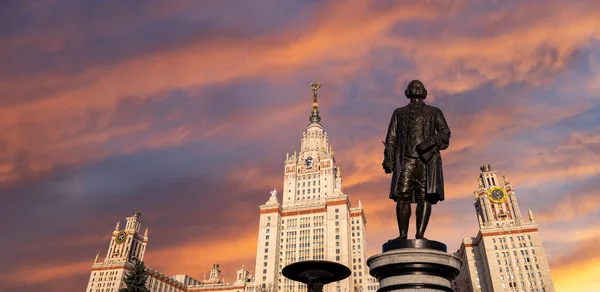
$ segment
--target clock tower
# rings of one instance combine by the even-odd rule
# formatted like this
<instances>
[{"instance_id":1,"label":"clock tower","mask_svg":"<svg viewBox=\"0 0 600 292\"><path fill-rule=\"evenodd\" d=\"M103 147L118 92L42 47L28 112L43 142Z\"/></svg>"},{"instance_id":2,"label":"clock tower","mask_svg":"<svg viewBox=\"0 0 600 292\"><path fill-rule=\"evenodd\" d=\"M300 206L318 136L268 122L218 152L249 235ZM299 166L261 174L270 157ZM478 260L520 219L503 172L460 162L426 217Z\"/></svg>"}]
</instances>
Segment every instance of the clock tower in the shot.
<instances>
[{"instance_id":1,"label":"clock tower","mask_svg":"<svg viewBox=\"0 0 600 292\"><path fill-rule=\"evenodd\" d=\"M312 83L311 88L313 92L313 101L311 114L308 121L310 121L302 135L301 142L300 153L286 154L284 173L283 198L282 207L288 207L308 205L318 203L324 203L326 199L342 193L341 189L342 181L341 172L335 163L334 152L329 142L328 136L320 122L321 118L319 114L318 107L317 91L320 87L320 83Z\"/></svg>"},{"instance_id":2,"label":"clock tower","mask_svg":"<svg viewBox=\"0 0 600 292\"><path fill-rule=\"evenodd\" d=\"M555 291L546 255L536 221L531 210L528 211L528 216L523 218L521 214L513 186L504 175L500 181L497 174L488 163L480 166L480 172L478 178L478 188L474 192L474 205L478 220L479 230L476 236L464 239L455 255L461 259L463 263L459 276L453 281L453 289L458 292L509 291L528 291L551 292Z\"/></svg>"},{"instance_id":3,"label":"clock tower","mask_svg":"<svg viewBox=\"0 0 600 292\"><path fill-rule=\"evenodd\" d=\"M140 232L142 222L140 219L141 214L139 211L135 211L133 216L125 218L127 221L124 229L120 231L120 222L117 222L116 228L113 232L105 262L111 262L130 261L134 258L143 261L144 254L148 239L148 229L147 227L143 236Z\"/></svg>"},{"instance_id":4,"label":"clock tower","mask_svg":"<svg viewBox=\"0 0 600 292\"><path fill-rule=\"evenodd\" d=\"M306 291L306 285L290 280L282 275L283 268L293 262L309 260L326 260L338 262L352 269L351 277L324 287L323 292L376 291L378 286L377 280L369 276L368 267L365 263L366 241L366 217L360 200L357 207L352 207L349 197L342 190L342 177L326 132L321 122L318 106L317 92L321 85L317 82L310 85L313 95L312 107L309 118L309 122L302 134L299 152L287 153L284 161L283 178L283 193L280 201L276 190L271 191L271 196L267 202L259 207L260 211L254 288L268 290L272 287L276 291L287 292Z\"/></svg>"},{"instance_id":5,"label":"clock tower","mask_svg":"<svg viewBox=\"0 0 600 292\"><path fill-rule=\"evenodd\" d=\"M501 182L496 172L494 172L489 164L485 164L480 167L481 172L478 178L478 189L474 191L475 199L475 207L477 214L480 228L493 227L503 225L520 225L521 221L521 215L514 190L506 176L503 176Z\"/></svg>"}]
</instances>

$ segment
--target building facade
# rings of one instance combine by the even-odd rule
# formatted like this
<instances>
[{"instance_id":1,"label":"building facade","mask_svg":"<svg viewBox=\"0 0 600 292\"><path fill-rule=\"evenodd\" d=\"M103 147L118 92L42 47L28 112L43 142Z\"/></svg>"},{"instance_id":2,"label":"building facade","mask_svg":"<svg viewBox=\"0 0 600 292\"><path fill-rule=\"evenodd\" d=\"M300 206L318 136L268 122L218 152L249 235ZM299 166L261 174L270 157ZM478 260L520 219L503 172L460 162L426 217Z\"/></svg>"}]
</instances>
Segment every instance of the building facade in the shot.
<instances>
[{"instance_id":1,"label":"building facade","mask_svg":"<svg viewBox=\"0 0 600 292\"><path fill-rule=\"evenodd\" d=\"M478 178L478 188L474 193L474 204L478 218L479 232L475 237L465 238L456 254L463 262L460 274L453 283L455 291L491 291L514 292L530 291L535 292L550 292L555 290L546 256L539 233L537 224L531 210L528 211L528 216L524 218L521 213L514 188L505 175L501 181L488 163L480 168L481 172Z\"/></svg>"},{"instance_id":2,"label":"building facade","mask_svg":"<svg viewBox=\"0 0 600 292\"><path fill-rule=\"evenodd\" d=\"M199 291L243 292L306 291L306 286L288 279L281 275L282 268L296 261L313 260L326 260L338 262L350 268L353 274L347 279L325 286L325 292L352 292L375 291L380 287L378 281L370 276L366 261L366 218L360 200L357 207L352 207L348 197L342 190L342 176L326 133L320 122L316 92L314 88L314 97L310 121L301 139L300 152L286 155L284 163L283 190L280 203L276 190L272 190L270 199L260 207L260 213L255 272L253 277L244 267L238 271L235 283L224 283L220 278L219 265L213 266L209 279L197 280L187 275L176 275L171 278L149 267L148 285L149 291L164 292ZM125 287L123 280L127 270L132 270L134 258L143 260L148 238L148 228L143 236L139 233L141 227L140 212L135 212L133 217L128 217L125 229L119 230L119 222L113 232L107 255L103 262L98 262L98 255L93 265L87 292L113 292Z\"/></svg>"},{"instance_id":3,"label":"building facade","mask_svg":"<svg viewBox=\"0 0 600 292\"><path fill-rule=\"evenodd\" d=\"M99 263L99 253L95 258L87 288L85 292L116 292L125 287L124 279L133 269L135 259L143 261L148 239L148 227L142 236L140 230L142 223L140 219L141 213L136 211L132 217L126 218L127 222L125 228L121 230L119 221L111 237L107 254L103 261ZM232 283L226 283L222 280L219 265L215 264L209 274L209 278L200 281L184 274L170 277L152 268L147 267L148 276L146 286L151 292L182 292L186 291L223 292L244 292L253 279L251 274L243 267L237 271L236 281Z\"/></svg>"},{"instance_id":4,"label":"building facade","mask_svg":"<svg viewBox=\"0 0 600 292\"><path fill-rule=\"evenodd\" d=\"M370 277L365 261L366 241L366 218L360 200L357 207L352 207L348 197L342 190L343 183L340 169L336 163L334 152L329 142L328 136L320 122L316 90L315 90L312 110L307 127L301 138L300 151L286 154L283 172L283 193L279 202L276 189L271 192L271 197L264 205L260 206L260 214L255 275L255 286L263 289L271 287L278 291L305 291L306 286L290 280L281 275L281 271L287 265L297 261L312 260L327 260L344 264L352 270L350 278L325 286L325 290L341 292L370 291L379 284Z\"/></svg>"}]
</instances>

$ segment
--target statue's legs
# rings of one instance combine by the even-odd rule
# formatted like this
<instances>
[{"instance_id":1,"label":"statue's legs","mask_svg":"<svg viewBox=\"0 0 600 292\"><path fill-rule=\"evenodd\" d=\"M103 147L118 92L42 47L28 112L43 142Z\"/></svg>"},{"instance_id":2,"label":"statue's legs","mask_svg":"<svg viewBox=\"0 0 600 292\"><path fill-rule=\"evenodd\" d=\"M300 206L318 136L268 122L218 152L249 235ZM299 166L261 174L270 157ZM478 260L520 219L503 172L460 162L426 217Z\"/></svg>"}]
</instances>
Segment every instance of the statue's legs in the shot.
<instances>
[{"instance_id":1,"label":"statue's legs","mask_svg":"<svg viewBox=\"0 0 600 292\"><path fill-rule=\"evenodd\" d=\"M414 202L413 196L413 192L415 188L415 174L419 173L416 172L419 159L413 157L405 156L403 159L403 163L402 170L399 176L396 192L397 196L396 200L397 204L396 209L396 214L400 236L397 238L404 240L408 238L408 230L411 213L411 202Z\"/></svg>"},{"instance_id":2,"label":"statue's legs","mask_svg":"<svg viewBox=\"0 0 600 292\"><path fill-rule=\"evenodd\" d=\"M420 239L426 239L424 236L425 231L427 227L431 212L431 203L428 202L424 200L423 201L419 201L417 204L416 213L417 218L416 219L417 229L415 238Z\"/></svg>"},{"instance_id":3,"label":"statue's legs","mask_svg":"<svg viewBox=\"0 0 600 292\"><path fill-rule=\"evenodd\" d=\"M406 202L407 203L398 201L396 207L396 213L399 231L400 236L398 238L403 240L407 239L408 233L408 229L410 220L411 212L411 207L410 203Z\"/></svg>"},{"instance_id":4,"label":"statue's legs","mask_svg":"<svg viewBox=\"0 0 600 292\"><path fill-rule=\"evenodd\" d=\"M415 170L413 174L414 176L414 183L415 199L417 204L416 211L416 221L417 229L416 233L415 238L420 239L425 239L424 234L427 227L431 212L431 203L425 199L426 191L426 179L427 175L426 170L425 163L419 159L417 160Z\"/></svg>"}]
</instances>

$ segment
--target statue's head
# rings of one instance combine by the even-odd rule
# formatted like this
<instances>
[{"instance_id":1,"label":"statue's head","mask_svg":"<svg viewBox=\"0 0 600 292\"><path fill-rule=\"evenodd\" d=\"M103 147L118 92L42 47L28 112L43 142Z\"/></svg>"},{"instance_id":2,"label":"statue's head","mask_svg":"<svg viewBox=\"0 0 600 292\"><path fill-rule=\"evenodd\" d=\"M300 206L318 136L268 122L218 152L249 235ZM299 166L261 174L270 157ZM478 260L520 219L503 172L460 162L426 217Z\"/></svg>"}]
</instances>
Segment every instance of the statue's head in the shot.
<instances>
[{"instance_id":1,"label":"statue's head","mask_svg":"<svg viewBox=\"0 0 600 292\"><path fill-rule=\"evenodd\" d=\"M412 80L408 85L406 91L405 89L405 94L407 98L416 98L425 99L427 95L427 91L424 86L422 82L418 80Z\"/></svg>"}]
</instances>

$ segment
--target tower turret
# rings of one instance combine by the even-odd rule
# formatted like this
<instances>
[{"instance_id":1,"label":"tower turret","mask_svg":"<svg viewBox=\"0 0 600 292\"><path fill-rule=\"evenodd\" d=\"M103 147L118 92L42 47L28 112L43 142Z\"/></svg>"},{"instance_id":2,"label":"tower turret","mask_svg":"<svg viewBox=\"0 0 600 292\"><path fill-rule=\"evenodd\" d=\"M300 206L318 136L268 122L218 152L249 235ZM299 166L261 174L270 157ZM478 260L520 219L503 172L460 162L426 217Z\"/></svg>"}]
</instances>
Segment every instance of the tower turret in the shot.
<instances>
[{"instance_id":1,"label":"tower turret","mask_svg":"<svg viewBox=\"0 0 600 292\"><path fill-rule=\"evenodd\" d=\"M474 191L475 197L475 206L479 216L481 217L480 225L484 226L503 225L519 225L521 222L521 215L515 194L512 187L505 174L501 183L496 172L492 170L491 164L483 164L480 168L481 172L478 178L478 190Z\"/></svg>"},{"instance_id":2,"label":"tower turret","mask_svg":"<svg viewBox=\"0 0 600 292\"><path fill-rule=\"evenodd\" d=\"M128 230L134 230L139 233L142 222L140 219L141 213L142 212L136 211L135 210L132 217L127 217L126 220L127 220L126 227L124 227Z\"/></svg>"},{"instance_id":3,"label":"tower turret","mask_svg":"<svg viewBox=\"0 0 600 292\"><path fill-rule=\"evenodd\" d=\"M106 257L105 261L113 262L118 261L128 261L134 259L143 260L145 249L148 239L148 227L143 237L140 233L142 222L140 219L141 213L135 210L133 216L126 218L127 222L124 230L119 230L119 222L117 223L116 228L113 232Z\"/></svg>"}]
</instances>

